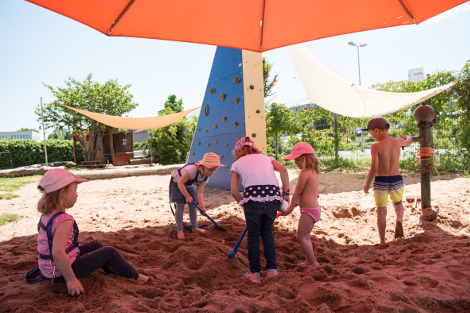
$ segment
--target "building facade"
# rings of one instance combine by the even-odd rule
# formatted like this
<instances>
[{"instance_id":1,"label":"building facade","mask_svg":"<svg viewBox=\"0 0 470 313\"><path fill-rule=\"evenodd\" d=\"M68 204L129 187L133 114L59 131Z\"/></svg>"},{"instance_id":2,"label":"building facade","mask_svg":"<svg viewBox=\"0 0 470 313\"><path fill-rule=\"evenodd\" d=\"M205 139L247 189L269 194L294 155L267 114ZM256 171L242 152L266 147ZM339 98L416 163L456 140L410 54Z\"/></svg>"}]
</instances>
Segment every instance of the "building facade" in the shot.
<instances>
[{"instance_id":1,"label":"building facade","mask_svg":"<svg viewBox=\"0 0 470 313\"><path fill-rule=\"evenodd\" d=\"M15 132L0 132L0 140L3 140L8 139L6 140L14 139L18 139L31 140L40 141L42 140L40 134L36 132L32 131L19 131Z\"/></svg>"}]
</instances>

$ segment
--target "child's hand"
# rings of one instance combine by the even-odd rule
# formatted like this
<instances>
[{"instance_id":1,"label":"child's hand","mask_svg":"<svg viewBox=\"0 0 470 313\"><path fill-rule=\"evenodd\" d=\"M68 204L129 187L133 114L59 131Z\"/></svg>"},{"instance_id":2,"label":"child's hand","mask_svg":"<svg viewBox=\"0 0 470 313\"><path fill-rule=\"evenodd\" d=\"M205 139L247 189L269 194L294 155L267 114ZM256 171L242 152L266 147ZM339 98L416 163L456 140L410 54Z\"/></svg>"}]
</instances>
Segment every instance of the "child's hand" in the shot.
<instances>
[{"instance_id":1,"label":"child's hand","mask_svg":"<svg viewBox=\"0 0 470 313\"><path fill-rule=\"evenodd\" d=\"M289 195L285 195L284 197L283 195L283 199L288 202L289 205L290 203L290 196Z\"/></svg>"},{"instance_id":2,"label":"child's hand","mask_svg":"<svg viewBox=\"0 0 470 313\"><path fill-rule=\"evenodd\" d=\"M370 185L365 185L364 187L364 191L367 195L368 194L370 187Z\"/></svg>"},{"instance_id":3,"label":"child's hand","mask_svg":"<svg viewBox=\"0 0 470 313\"><path fill-rule=\"evenodd\" d=\"M74 279L67 282L66 284L68 292L69 295L74 296L80 296L83 292L84 294L84 290L80 282L77 278L74 278Z\"/></svg>"},{"instance_id":4,"label":"child's hand","mask_svg":"<svg viewBox=\"0 0 470 313\"><path fill-rule=\"evenodd\" d=\"M206 210L204 206L200 206L200 208L203 212L203 214L206 213Z\"/></svg>"},{"instance_id":5,"label":"child's hand","mask_svg":"<svg viewBox=\"0 0 470 313\"><path fill-rule=\"evenodd\" d=\"M193 200L193 198L192 197L188 195L189 196L185 197L186 201L186 203L191 204Z\"/></svg>"}]
</instances>

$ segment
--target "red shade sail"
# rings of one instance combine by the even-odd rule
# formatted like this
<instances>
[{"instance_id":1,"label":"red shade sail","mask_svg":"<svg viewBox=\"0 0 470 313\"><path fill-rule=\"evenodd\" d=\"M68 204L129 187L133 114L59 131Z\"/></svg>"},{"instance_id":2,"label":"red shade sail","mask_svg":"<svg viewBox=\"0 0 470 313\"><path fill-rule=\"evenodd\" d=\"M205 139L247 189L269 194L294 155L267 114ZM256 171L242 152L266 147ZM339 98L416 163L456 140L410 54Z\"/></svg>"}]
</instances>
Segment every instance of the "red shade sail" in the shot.
<instances>
[{"instance_id":1,"label":"red shade sail","mask_svg":"<svg viewBox=\"0 0 470 313\"><path fill-rule=\"evenodd\" d=\"M417 24L469 0L301 0L83 0L26 0L78 21L108 36L136 37L207 44L256 51L266 51L281 47L313 40L350 33L395 26Z\"/></svg>"}]
</instances>

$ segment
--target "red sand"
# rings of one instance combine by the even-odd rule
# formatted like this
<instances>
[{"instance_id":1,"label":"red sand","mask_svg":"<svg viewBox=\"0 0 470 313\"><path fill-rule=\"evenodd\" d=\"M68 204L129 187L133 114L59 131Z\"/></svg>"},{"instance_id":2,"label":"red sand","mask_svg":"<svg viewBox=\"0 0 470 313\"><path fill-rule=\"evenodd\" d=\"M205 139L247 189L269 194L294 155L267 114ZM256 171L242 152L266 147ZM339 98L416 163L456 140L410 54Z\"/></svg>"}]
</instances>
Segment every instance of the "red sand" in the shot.
<instances>
[{"instance_id":1,"label":"red sand","mask_svg":"<svg viewBox=\"0 0 470 313\"><path fill-rule=\"evenodd\" d=\"M303 259L295 234L299 211L278 220L274 224L279 272L277 277L267 278L263 270L260 284L252 283L241 277L248 267L245 238L237 255L232 259L227 258L245 226L242 210L232 199L229 191L208 188L205 192L205 201L209 206L208 214L228 230L223 232L210 225L206 236L185 232L186 239L176 240L176 229L168 204L168 176L152 176L93 181L80 185L78 203L68 212L74 215L81 230L80 242L99 238L105 245L115 246L143 274L155 277L145 283L106 274L100 270L81 280L86 293L77 299L64 294L56 295L49 290L49 282L29 286L25 281L25 272L37 264L36 247L36 225L38 217L34 206L39 196L32 183L15 192L22 197L11 200L0 200L0 213L18 213L24 217L21 221L0 226L0 312L142 312L159 311L182 312L470 312L470 179L447 175L432 178L432 206L421 213L420 202L415 210L412 202L405 204L405 238L393 241L395 213L390 203L387 221L387 245L379 246L373 197L362 192L365 174L327 173L320 176L320 203L323 208L322 219L313 229L312 238L315 254L321 265L317 267L297 266ZM419 196L419 177L406 176L405 193ZM198 224L211 223L200 215ZM291 187L295 186L296 176L291 173ZM62 289L65 284L56 284Z\"/></svg>"}]
</instances>

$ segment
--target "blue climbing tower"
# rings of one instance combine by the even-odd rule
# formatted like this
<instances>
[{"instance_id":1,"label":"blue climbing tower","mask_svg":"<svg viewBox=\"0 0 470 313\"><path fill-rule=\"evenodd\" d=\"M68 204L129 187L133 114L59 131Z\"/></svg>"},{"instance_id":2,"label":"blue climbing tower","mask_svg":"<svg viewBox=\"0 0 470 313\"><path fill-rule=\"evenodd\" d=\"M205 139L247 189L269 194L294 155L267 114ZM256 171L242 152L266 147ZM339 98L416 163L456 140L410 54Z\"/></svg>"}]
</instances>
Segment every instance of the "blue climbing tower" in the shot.
<instances>
[{"instance_id":1,"label":"blue climbing tower","mask_svg":"<svg viewBox=\"0 0 470 313\"><path fill-rule=\"evenodd\" d=\"M260 53L231 48L217 47L197 125L189 155L188 163L201 160L206 152L212 152L218 154L221 158L220 162L226 166L220 168L209 180L208 187L230 190L231 178L229 171L233 162L233 156L232 152L238 139L244 136L251 136L260 150L266 153L266 136L264 103L263 70L262 57Z\"/></svg>"}]
</instances>

